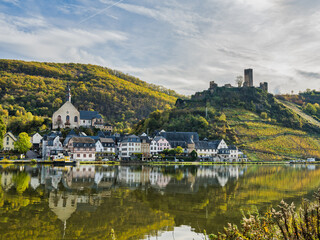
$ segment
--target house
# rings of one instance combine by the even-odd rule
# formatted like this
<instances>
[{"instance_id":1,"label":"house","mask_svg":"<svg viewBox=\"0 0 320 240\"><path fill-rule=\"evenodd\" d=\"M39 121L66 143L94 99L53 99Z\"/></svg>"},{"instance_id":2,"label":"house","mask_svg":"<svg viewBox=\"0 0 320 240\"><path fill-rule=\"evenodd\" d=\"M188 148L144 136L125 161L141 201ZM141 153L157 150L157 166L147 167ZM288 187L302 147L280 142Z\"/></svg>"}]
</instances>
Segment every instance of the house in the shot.
<instances>
[{"instance_id":1,"label":"house","mask_svg":"<svg viewBox=\"0 0 320 240\"><path fill-rule=\"evenodd\" d=\"M12 150L14 150L14 144L17 140L15 136L10 132L8 132L4 135L3 142L3 150L7 151Z\"/></svg>"},{"instance_id":2,"label":"house","mask_svg":"<svg viewBox=\"0 0 320 240\"><path fill-rule=\"evenodd\" d=\"M125 136L119 144L119 157L122 159L128 159L136 153L141 153L141 141L139 137L135 135L128 135L130 136Z\"/></svg>"},{"instance_id":3,"label":"house","mask_svg":"<svg viewBox=\"0 0 320 240\"><path fill-rule=\"evenodd\" d=\"M40 143L43 138L39 133L34 133L36 134L32 135L30 140L33 146L33 149L39 149L40 145Z\"/></svg>"},{"instance_id":4,"label":"house","mask_svg":"<svg viewBox=\"0 0 320 240\"><path fill-rule=\"evenodd\" d=\"M157 154L161 152L166 149L170 149L171 147L171 146L168 140L165 138L161 136L157 136L151 141L150 148L150 153L153 155Z\"/></svg>"},{"instance_id":5,"label":"house","mask_svg":"<svg viewBox=\"0 0 320 240\"><path fill-rule=\"evenodd\" d=\"M143 133L140 137L141 143L141 151L143 160L147 159L151 157L150 151L150 147L151 141L149 137L148 138L147 134Z\"/></svg>"},{"instance_id":6,"label":"house","mask_svg":"<svg viewBox=\"0 0 320 240\"><path fill-rule=\"evenodd\" d=\"M89 137L73 137L69 139L66 149L72 159L78 161L94 161L95 159L95 149L96 151L95 144L95 140Z\"/></svg>"},{"instance_id":7,"label":"house","mask_svg":"<svg viewBox=\"0 0 320 240\"><path fill-rule=\"evenodd\" d=\"M210 141L206 140L202 141L199 141L195 142L195 150L200 158L212 157L217 155L218 154L218 150L223 148L225 149L229 148L223 139L222 140Z\"/></svg>"},{"instance_id":8,"label":"house","mask_svg":"<svg viewBox=\"0 0 320 240\"><path fill-rule=\"evenodd\" d=\"M171 148L175 148L179 146L183 148L185 153L191 153L195 148L195 142L198 142L199 140L199 136L197 132L166 132L163 130L157 135L164 137L169 143Z\"/></svg>"},{"instance_id":9,"label":"house","mask_svg":"<svg viewBox=\"0 0 320 240\"><path fill-rule=\"evenodd\" d=\"M103 152L108 154L113 155L116 153L115 142L113 139L114 138L109 137L107 138L100 138L100 142L102 143L103 148Z\"/></svg>"},{"instance_id":10,"label":"house","mask_svg":"<svg viewBox=\"0 0 320 240\"><path fill-rule=\"evenodd\" d=\"M94 111L80 111L80 126L87 127L91 127L102 128L103 130L104 126L104 121L102 117L99 113L100 112Z\"/></svg>"},{"instance_id":11,"label":"house","mask_svg":"<svg viewBox=\"0 0 320 240\"><path fill-rule=\"evenodd\" d=\"M57 111L53 113L52 120L52 129L65 128L78 128L80 125L79 120L80 122L80 114L79 112L74 106L71 102L71 92L69 87L68 86L68 91L67 100Z\"/></svg>"},{"instance_id":12,"label":"house","mask_svg":"<svg viewBox=\"0 0 320 240\"><path fill-rule=\"evenodd\" d=\"M62 151L64 150L63 147L62 143L60 141L61 133L59 132L53 132L48 135L45 135L42 140L41 142L42 152L42 157L43 159L47 159L51 156L51 152Z\"/></svg>"},{"instance_id":13,"label":"house","mask_svg":"<svg viewBox=\"0 0 320 240\"><path fill-rule=\"evenodd\" d=\"M103 130L108 132L112 132L113 130L113 126L110 124L106 123L104 126L104 129Z\"/></svg>"}]
</instances>

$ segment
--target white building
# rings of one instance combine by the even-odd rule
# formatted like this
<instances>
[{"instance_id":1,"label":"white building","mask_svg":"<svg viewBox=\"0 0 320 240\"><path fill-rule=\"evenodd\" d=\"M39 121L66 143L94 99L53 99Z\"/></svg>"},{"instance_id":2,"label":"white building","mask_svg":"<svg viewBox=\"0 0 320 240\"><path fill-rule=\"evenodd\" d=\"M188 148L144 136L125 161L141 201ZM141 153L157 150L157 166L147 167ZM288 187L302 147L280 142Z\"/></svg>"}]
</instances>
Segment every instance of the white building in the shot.
<instances>
[{"instance_id":1,"label":"white building","mask_svg":"<svg viewBox=\"0 0 320 240\"><path fill-rule=\"evenodd\" d=\"M43 138L39 133L34 133L36 134L32 135L30 140L33 145L34 148L39 148L40 144L40 143Z\"/></svg>"},{"instance_id":2,"label":"white building","mask_svg":"<svg viewBox=\"0 0 320 240\"><path fill-rule=\"evenodd\" d=\"M141 142L139 137L135 135L129 135L131 136L127 136L120 142L119 147L119 156L123 159L127 159L134 155L136 153L141 153Z\"/></svg>"},{"instance_id":3,"label":"white building","mask_svg":"<svg viewBox=\"0 0 320 240\"><path fill-rule=\"evenodd\" d=\"M42 142L42 155L43 159L48 159L50 156L50 151L63 151L63 146L61 142L60 141L60 137L59 135L55 133L50 133L52 134L43 137Z\"/></svg>"},{"instance_id":4,"label":"white building","mask_svg":"<svg viewBox=\"0 0 320 240\"><path fill-rule=\"evenodd\" d=\"M7 151L12 150L14 150L14 144L17 140L14 135L10 132L8 132L4 135L3 142L3 150Z\"/></svg>"}]
</instances>

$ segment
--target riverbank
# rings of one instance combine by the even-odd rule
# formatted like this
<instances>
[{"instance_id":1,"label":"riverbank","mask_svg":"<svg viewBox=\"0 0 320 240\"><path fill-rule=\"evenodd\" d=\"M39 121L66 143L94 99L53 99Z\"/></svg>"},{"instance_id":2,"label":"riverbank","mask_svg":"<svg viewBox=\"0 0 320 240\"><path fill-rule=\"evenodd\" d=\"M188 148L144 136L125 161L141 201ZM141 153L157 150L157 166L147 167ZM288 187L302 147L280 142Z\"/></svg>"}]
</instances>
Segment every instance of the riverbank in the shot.
<instances>
[{"instance_id":1,"label":"riverbank","mask_svg":"<svg viewBox=\"0 0 320 240\"><path fill-rule=\"evenodd\" d=\"M122 166L136 165L160 166L181 165L188 166L192 165L196 166L227 165L271 165L292 164L288 161L258 161L238 162L201 162L197 161L193 162L181 162L159 161L153 161L145 162L135 161L137 162L132 161L128 162L114 161L79 161L80 165L124 165ZM9 160L5 159L0 161L0 165L3 164L28 164L32 165L37 164L51 165L53 161L47 160L34 160L36 159L28 160ZM305 165L309 165L320 164L320 160L316 162L308 162L304 163L302 162L292 163L294 164Z\"/></svg>"}]
</instances>

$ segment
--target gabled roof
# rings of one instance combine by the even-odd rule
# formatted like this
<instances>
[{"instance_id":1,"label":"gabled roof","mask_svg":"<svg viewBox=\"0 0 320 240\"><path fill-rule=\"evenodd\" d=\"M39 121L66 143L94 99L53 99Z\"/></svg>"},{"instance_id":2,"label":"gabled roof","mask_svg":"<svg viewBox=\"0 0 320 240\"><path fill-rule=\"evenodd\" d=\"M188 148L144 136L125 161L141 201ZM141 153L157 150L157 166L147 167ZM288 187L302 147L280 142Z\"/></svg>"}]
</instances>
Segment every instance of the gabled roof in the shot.
<instances>
[{"instance_id":1,"label":"gabled roof","mask_svg":"<svg viewBox=\"0 0 320 240\"><path fill-rule=\"evenodd\" d=\"M125 136L122 141L123 142L141 142L139 137L135 135L128 135L130 136Z\"/></svg>"},{"instance_id":2,"label":"gabled roof","mask_svg":"<svg viewBox=\"0 0 320 240\"><path fill-rule=\"evenodd\" d=\"M83 120L91 120L95 118L100 119L103 117L98 113L100 112L94 111L80 111L80 119Z\"/></svg>"},{"instance_id":3,"label":"gabled roof","mask_svg":"<svg viewBox=\"0 0 320 240\"><path fill-rule=\"evenodd\" d=\"M198 149L217 149L218 145L219 145L218 142L219 141L197 141L199 142L195 142L195 148Z\"/></svg>"},{"instance_id":4,"label":"gabled roof","mask_svg":"<svg viewBox=\"0 0 320 240\"><path fill-rule=\"evenodd\" d=\"M93 138L87 137L72 137L69 141L73 140L73 146L76 147L94 147L95 145L95 140L91 139Z\"/></svg>"},{"instance_id":5,"label":"gabled roof","mask_svg":"<svg viewBox=\"0 0 320 240\"><path fill-rule=\"evenodd\" d=\"M199 141L199 136L197 132L161 132L160 131L159 136L162 136L168 140L169 142L174 141L183 141L187 142L187 143L192 141L195 142Z\"/></svg>"},{"instance_id":6,"label":"gabled roof","mask_svg":"<svg viewBox=\"0 0 320 240\"><path fill-rule=\"evenodd\" d=\"M142 135L140 136L141 142L145 141L145 143L151 143L151 139L146 135Z\"/></svg>"},{"instance_id":7,"label":"gabled roof","mask_svg":"<svg viewBox=\"0 0 320 240\"><path fill-rule=\"evenodd\" d=\"M100 138L101 143L114 143L114 142L113 138Z\"/></svg>"},{"instance_id":8,"label":"gabled roof","mask_svg":"<svg viewBox=\"0 0 320 240\"><path fill-rule=\"evenodd\" d=\"M17 141L16 137L10 132L7 132L4 136L4 137L9 136L15 141Z\"/></svg>"}]
</instances>

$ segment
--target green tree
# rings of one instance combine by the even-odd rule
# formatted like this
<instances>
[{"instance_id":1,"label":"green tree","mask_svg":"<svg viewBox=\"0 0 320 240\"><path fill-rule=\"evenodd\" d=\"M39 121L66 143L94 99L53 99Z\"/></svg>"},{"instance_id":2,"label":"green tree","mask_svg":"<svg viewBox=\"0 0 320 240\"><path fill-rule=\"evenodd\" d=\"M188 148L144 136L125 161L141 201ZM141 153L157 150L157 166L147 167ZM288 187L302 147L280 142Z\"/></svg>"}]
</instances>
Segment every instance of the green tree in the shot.
<instances>
[{"instance_id":1,"label":"green tree","mask_svg":"<svg viewBox=\"0 0 320 240\"><path fill-rule=\"evenodd\" d=\"M309 113L313 115L315 115L317 112L317 110L315 106L310 103L308 103L304 108L305 112Z\"/></svg>"},{"instance_id":2,"label":"green tree","mask_svg":"<svg viewBox=\"0 0 320 240\"><path fill-rule=\"evenodd\" d=\"M268 117L267 113L265 112L261 112L261 118L263 119L267 119Z\"/></svg>"},{"instance_id":3,"label":"green tree","mask_svg":"<svg viewBox=\"0 0 320 240\"><path fill-rule=\"evenodd\" d=\"M178 146L175 150L175 151L177 155L181 155L184 151L182 147L180 146Z\"/></svg>"},{"instance_id":4,"label":"green tree","mask_svg":"<svg viewBox=\"0 0 320 240\"><path fill-rule=\"evenodd\" d=\"M6 132L6 126L3 120L2 115L0 118L0 149L4 148L3 147L3 139Z\"/></svg>"},{"instance_id":5,"label":"green tree","mask_svg":"<svg viewBox=\"0 0 320 240\"><path fill-rule=\"evenodd\" d=\"M28 134L26 132L22 132L21 134L20 132L18 139L14 144L15 149L19 151L20 153L24 153L24 154L32 147L32 143L30 142L30 138Z\"/></svg>"},{"instance_id":6,"label":"green tree","mask_svg":"<svg viewBox=\"0 0 320 240\"><path fill-rule=\"evenodd\" d=\"M191 157L193 161L197 160L198 156L198 154L194 149L190 154Z\"/></svg>"}]
</instances>

